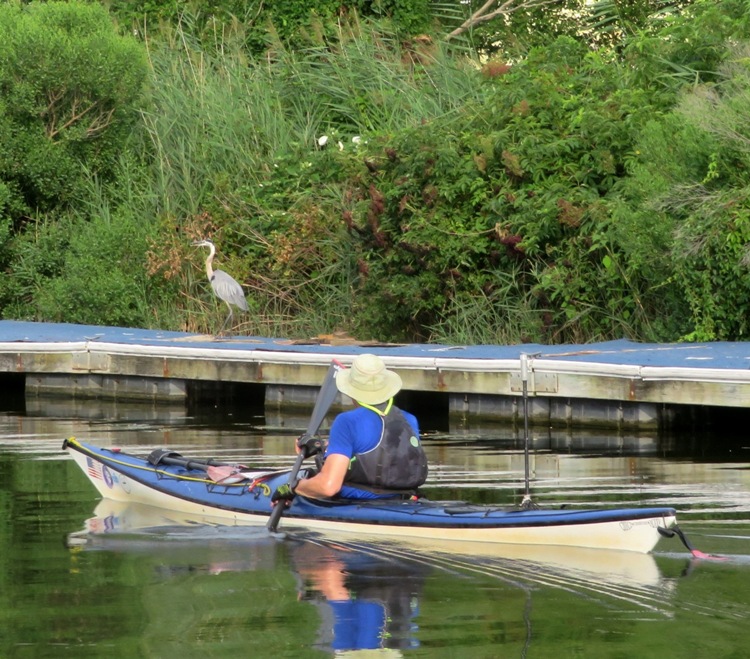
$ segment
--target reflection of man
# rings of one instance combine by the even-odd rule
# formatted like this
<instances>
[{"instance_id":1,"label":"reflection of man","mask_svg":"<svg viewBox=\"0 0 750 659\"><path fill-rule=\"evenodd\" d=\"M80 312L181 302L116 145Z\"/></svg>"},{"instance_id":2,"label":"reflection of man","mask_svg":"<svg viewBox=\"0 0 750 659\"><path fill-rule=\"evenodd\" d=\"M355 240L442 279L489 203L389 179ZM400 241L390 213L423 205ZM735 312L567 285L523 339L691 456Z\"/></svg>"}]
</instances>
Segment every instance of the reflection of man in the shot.
<instances>
[{"instance_id":1,"label":"reflection of man","mask_svg":"<svg viewBox=\"0 0 750 659\"><path fill-rule=\"evenodd\" d=\"M338 652L348 650L404 649L418 647L418 641L414 636L418 599L423 580L419 568L377 558L341 547L306 542L294 547L292 551L293 563L305 586L299 597L318 604L323 619L320 631L320 642Z\"/></svg>"}]
</instances>

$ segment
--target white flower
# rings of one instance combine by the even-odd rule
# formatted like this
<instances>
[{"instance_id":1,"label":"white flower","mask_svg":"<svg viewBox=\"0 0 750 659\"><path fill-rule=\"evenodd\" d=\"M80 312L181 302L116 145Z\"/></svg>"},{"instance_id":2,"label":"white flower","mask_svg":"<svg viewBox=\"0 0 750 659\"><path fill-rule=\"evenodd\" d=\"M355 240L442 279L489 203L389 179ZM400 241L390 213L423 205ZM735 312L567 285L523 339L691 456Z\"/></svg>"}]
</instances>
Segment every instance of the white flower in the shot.
<instances>
[{"instance_id":1,"label":"white flower","mask_svg":"<svg viewBox=\"0 0 750 659\"><path fill-rule=\"evenodd\" d=\"M357 135L357 136L352 137L352 142L357 145L360 144L361 140L361 137Z\"/></svg>"},{"instance_id":2,"label":"white flower","mask_svg":"<svg viewBox=\"0 0 750 659\"><path fill-rule=\"evenodd\" d=\"M340 151L343 151L344 147L342 141L338 141L338 147Z\"/></svg>"},{"instance_id":3,"label":"white flower","mask_svg":"<svg viewBox=\"0 0 750 659\"><path fill-rule=\"evenodd\" d=\"M328 140L329 139L327 135L321 135L323 136L319 137L317 141L319 146L322 147L326 145Z\"/></svg>"}]
</instances>

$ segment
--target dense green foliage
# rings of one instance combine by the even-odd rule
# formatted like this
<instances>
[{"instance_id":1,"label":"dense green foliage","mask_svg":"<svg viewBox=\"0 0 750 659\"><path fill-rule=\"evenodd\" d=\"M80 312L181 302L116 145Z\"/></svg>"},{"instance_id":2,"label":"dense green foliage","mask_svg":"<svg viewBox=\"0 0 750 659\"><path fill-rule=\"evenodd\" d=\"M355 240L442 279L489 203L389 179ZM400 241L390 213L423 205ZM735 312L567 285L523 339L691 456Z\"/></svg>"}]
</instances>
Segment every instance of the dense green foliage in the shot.
<instances>
[{"instance_id":1,"label":"dense green foliage","mask_svg":"<svg viewBox=\"0 0 750 659\"><path fill-rule=\"evenodd\" d=\"M211 296L193 240L210 235L219 247L218 264L246 286L251 309L237 331L296 337L342 330L363 339L440 341L461 343L582 342L625 336L645 340L744 339L750 297L746 111L750 80L742 44L750 35L746 2L564 2L553 12L516 10L491 33L489 22L446 40L440 37L467 19L443 3L421 1L329 3L240 3L202 3L196 13L178 14L182 3L110 3L120 25L138 24L137 35L120 36L105 11L93 4L45 3L1 7L0 124L4 137L0 161L0 262L7 275L0 285L2 317L212 331L224 312ZM480 59L472 43L492 55Z\"/></svg>"},{"instance_id":2,"label":"dense green foliage","mask_svg":"<svg viewBox=\"0 0 750 659\"><path fill-rule=\"evenodd\" d=\"M658 219L658 240L669 259L668 273L681 288L688 303L693 330L690 338L701 340L728 339L745 339L750 331L750 270L749 177L747 109L750 98L750 69L748 65L748 51L745 47L733 51L731 57L719 70L722 80L719 84L699 86L683 96L673 112L661 122L651 124L643 134L643 150L650 157L634 169L635 176L625 183L632 189L635 182L649 179L660 183L657 193L650 196L644 210L650 210ZM650 223L638 222L642 230L650 228Z\"/></svg>"},{"instance_id":3,"label":"dense green foliage","mask_svg":"<svg viewBox=\"0 0 750 659\"><path fill-rule=\"evenodd\" d=\"M147 76L146 61L138 45L115 34L107 13L96 7L64 3L36 4L24 9L8 3L0 5L0 88L2 96L0 107L0 212L18 225L22 217L36 211L46 211L70 202L79 192L82 169L96 170L100 176L110 176L124 140L137 118L139 94Z\"/></svg>"},{"instance_id":4,"label":"dense green foliage","mask_svg":"<svg viewBox=\"0 0 750 659\"><path fill-rule=\"evenodd\" d=\"M122 245L122 235L113 235L108 248L99 252L105 276L101 289L95 291L89 284L95 271L84 273L75 290L64 290L62 296L48 301L50 282L63 272L70 257L65 252L76 241L70 218L82 212L87 220L89 211L81 206L81 200L87 197L92 175L103 182L115 181L122 150L139 121L142 91L147 83L148 70L144 50L131 39L118 36L106 11L97 6L72 3L33 4L25 7L7 3L0 6L0 222L5 239L0 261L13 275L0 281L0 295L6 317L23 316L32 304L44 318L85 322L141 323L144 316L122 313L119 307L131 305L127 298L115 297L117 310L112 316L106 310L109 303L101 299L107 286L111 285L112 262L118 259L117 245ZM95 248L86 237L79 249L93 257ZM128 288L129 279L118 288Z\"/></svg>"},{"instance_id":5,"label":"dense green foliage","mask_svg":"<svg viewBox=\"0 0 750 659\"><path fill-rule=\"evenodd\" d=\"M243 47L254 56L262 55L277 38L292 46L304 43L315 25L326 30L338 20L347 21L350 17L377 18L389 18L401 34L412 35L427 30L431 23L430 0L297 0L285 0L281 2L267 2L263 0L212 0L197 2L193 0L178 0L167 2L156 0L110 0L108 4L120 22L144 34L157 34L167 26L179 23L190 32L209 43L215 39L217 33L224 33L239 23L242 27Z\"/></svg>"}]
</instances>

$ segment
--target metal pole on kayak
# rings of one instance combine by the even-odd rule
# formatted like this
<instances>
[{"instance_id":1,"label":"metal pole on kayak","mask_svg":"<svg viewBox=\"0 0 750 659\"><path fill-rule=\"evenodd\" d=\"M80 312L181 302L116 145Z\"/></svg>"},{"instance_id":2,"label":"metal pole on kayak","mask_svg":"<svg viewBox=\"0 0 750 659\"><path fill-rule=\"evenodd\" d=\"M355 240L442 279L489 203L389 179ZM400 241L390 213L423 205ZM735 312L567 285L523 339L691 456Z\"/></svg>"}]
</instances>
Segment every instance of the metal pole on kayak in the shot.
<instances>
[{"instance_id":1,"label":"metal pole on kayak","mask_svg":"<svg viewBox=\"0 0 750 659\"><path fill-rule=\"evenodd\" d=\"M524 428L524 479L525 489L524 496L520 505L521 508L529 508L534 507L530 494L530 454L528 396L529 356L525 353L521 353L520 357L522 389Z\"/></svg>"},{"instance_id":2,"label":"metal pole on kayak","mask_svg":"<svg viewBox=\"0 0 750 659\"><path fill-rule=\"evenodd\" d=\"M298 446L305 440L316 435L326 415L338 392L335 382L336 374L344 366L335 359L329 367L328 371L319 391L309 423L306 431L297 441ZM273 508L266 527L270 532L275 532L286 505L282 502L278 502ZM306 455L304 448L298 454L288 478L288 484L293 485L297 479L298 474Z\"/></svg>"}]
</instances>

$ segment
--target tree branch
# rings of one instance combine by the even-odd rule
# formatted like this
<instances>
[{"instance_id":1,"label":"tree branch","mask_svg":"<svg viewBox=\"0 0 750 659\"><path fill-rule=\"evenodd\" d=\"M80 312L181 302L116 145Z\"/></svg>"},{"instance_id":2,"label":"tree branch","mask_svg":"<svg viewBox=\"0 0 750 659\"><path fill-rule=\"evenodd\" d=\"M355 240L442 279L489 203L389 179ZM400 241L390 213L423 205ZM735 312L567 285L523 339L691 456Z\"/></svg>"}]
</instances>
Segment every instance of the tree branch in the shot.
<instances>
[{"instance_id":1,"label":"tree branch","mask_svg":"<svg viewBox=\"0 0 750 659\"><path fill-rule=\"evenodd\" d=\"M448 34L445 39L451 39L460 35L478 25L489 21L501 16L508 16L517 11L522 10L528 10L557 2L559 0L505 0L503 3L498 0L487 0L487 2L470 16L463 24Z\"/></svg>"},{"instance_id":2,"label":"tree branch","mask_svg":"<svg viewBox=\"0 0 750 659\"><path fill-rule=\"evenodd\" d=\"M48 107L42 115L46 118L46 134L49 139L54 139L64 130L80 122L88 116L90 121L85 134L87 138L95 137L106 129L111 122L114 112L114 108L107 110L103 108L100 101L91 102L74 95L65 113L63 100L67 94L64 89L56 91L48 90ZM62 111L58 116L58 109Z\"/></svg>"}]
</instances>

